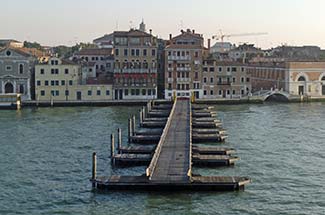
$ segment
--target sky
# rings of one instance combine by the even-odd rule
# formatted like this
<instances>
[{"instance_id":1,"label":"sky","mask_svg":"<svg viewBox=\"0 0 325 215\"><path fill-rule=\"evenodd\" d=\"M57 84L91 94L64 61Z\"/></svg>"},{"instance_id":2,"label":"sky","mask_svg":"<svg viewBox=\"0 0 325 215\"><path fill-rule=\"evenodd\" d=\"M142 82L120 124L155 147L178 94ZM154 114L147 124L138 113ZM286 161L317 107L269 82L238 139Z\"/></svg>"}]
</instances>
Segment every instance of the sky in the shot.
<instances>
[{"instance_id":1,"label":"sky","mask_svg":"<svg viewBox=\"0 0 325 215\"><path fill-rule=\"evenodd\" d=\"M22 41L36 41L44 45L72 45L78 42L90 42L94 39L117 30L128 30L132 27L137 27L143 18L148 29L153 29L153 34L168 40L169 34L178 35L181 29L193 29L197 32L202 34L206 40L214 35L220 34L220 30L225 34L234 34L268 32L268 35L237 37L229 38L225 40L236 44L245 43L255 43L258 47L267 48L284 44L291 45L315 45L325 48L325 0L319 0L158 0L54 0L0 0L0 39L16 39Z\"/></svg>"}]
</instances>

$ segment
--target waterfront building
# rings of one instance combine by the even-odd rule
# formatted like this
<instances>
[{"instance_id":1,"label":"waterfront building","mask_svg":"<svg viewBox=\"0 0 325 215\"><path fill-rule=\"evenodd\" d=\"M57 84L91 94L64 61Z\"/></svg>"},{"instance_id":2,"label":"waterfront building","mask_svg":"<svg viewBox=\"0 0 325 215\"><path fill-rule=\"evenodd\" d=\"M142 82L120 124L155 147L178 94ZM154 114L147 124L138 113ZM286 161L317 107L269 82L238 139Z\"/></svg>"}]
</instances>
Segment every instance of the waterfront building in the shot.
<instances>
[{"instance_id":1,"label":"waterfront building","mask_svg":"<svg viewBox=\"0 0 325 215\"><path fill-rule=\"evenodd\" d=\"M202 85L203 89L203 98L207 99L224 98L240 98L249 95L251 91L251 85L250 76L247 72L247 68L245 64L240 63L236 62L227 62L217 61L213 59L207 59L203 61Z\"/></svg>"},{"instance_id":2,"label":"waterfront building","mask_svg":"<svg viewBox=\"0 0 325 215\"><path fill-rule=\"evenodd\" d=\"M165 99L171 99L174 93L178 96L190 97L193 92L196 98L203 98L203 91L201 82L202 78L202 63L204 52L207 51L204 47L204 40L202 35L188 29L187 31L181 31L181 34L175 37L170 36L170 38L165 49Z\"/></svg>"},{"instance_id":3,"label":"waterfront building","mask_svg":"<svg viewBox=\"0 0 325 215\"><path fill-rule=\"evenodd\" d=\"M82 71L81 66L71 61L60 59L56 57L52 57L48 59L48 60L36 65L35 70L36 100L39 101L94 101L94 100L98 101L111 100L112 98L112 84L101 84L94 82L91 84L82 84Z\"/></svg>"},{"instance_id":4,"label":"waterfront building","mask_svg":"<svg viewBox=\"0 0 325 215\"><path fill-rule=\"evenodd\" d=\"M105 34L105 35L94 40L93 41L94 44L99 48L113 48L113 34Z\"/></svg>"},{"instance_id":5,"label":"waterfront building","mask_svg":"<svg viewBox=\"0 0 325 215\"><path fill-rule=\"evenodd\" d=\"M320 97L325 96L325 62L315 61L304 62L302 61L288 61L282 63L264 64L252 65L254 64L249 65L247 69L248 72L251 76L252 88L253 92L264 90L272 90L276 89L285 91L291 95L302 95L314 97Z\"/></svg>"},{"instance_id":6,"label":"waterfront building","mask_svg":"<svg viewBox=\"0 0 325 215\"><path fill-rule=\"evenodd\" d=\"M127 31L116 31L113 33L114 37L114 56L115 60L114 65L114 99L118 100L125 99L157 99L157 51L158 47L157 38L152 35L151 31L148 33L134 29Z\"/></svg>"},{"instance_id":7,"label":"waterfront building","mask_svg":"<svg viewBox=\"0 0 325 215\"><path fill-rule=\"evenodd\" d=\"M33 55L16 48L8 47L0 50L0 94L8 94L17 93L22 94L22 100L31 100L31 83L33 70L33 66L37 59Z\"/></svg>"},{"instance_id":8,"label":"waterfront building","mask_svg":"<svg viewBox=\"0 0 325 215\"><path fill-rule=\"evenodd\" d=\"M78 61L81 62L88 62L92 64L93 63L95 67L95 71L92 71L97 75L94 77L97 77L104 74L112 73L113 71L114 58L113 55L113 49L111 48L84 48L74 54L73 59Z\"/></svg>"}]
</instances>

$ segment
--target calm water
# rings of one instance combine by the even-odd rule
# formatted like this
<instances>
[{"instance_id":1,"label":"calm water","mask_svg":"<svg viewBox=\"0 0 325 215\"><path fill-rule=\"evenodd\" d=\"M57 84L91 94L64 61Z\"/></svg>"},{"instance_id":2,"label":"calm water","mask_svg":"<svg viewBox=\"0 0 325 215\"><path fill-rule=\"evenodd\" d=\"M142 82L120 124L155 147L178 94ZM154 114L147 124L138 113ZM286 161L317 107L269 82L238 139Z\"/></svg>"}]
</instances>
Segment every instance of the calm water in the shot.
<instances>
[{"instance_id":1,"label":"calm water","mask_svg":"<svg viewBox=\"0 0 325 215\"><path fill-rule=\"evenodd\" d=\"M101 194L92 192L89 180L91 169L91 155L94 150L98 152L99 174L139 174L144 172L145 167L126 169L111 169L108 158L108 151L109 134L119 126L126 132L128 115L136 113L138 108L115 107L99 108L60 108L26 109L20 112L12 111L0 111L0 214L196 214L325 214L325 122L325 104L315 103L309 104L248 105L232 106L218 106L219 116L223 121L229 135L226 145L235 147L241 159L234 168L208 169L195 169L196 173L212 175L250 176L254 181L244 192L218 193L177 193L171 194L137 193L117 193Z\"/></svg>"}]
</instances>

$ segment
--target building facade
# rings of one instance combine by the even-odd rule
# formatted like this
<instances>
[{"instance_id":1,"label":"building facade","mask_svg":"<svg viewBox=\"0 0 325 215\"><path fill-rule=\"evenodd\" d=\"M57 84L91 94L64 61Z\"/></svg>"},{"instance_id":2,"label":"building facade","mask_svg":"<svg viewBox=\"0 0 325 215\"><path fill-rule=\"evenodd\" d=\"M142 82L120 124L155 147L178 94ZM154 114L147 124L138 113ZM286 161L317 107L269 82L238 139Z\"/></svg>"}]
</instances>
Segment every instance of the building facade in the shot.
<instances>
[{"instance_id":1,"label":"building facade","mask_svg":"<svg viewBox=\"0 0 325 215\"><path fill-rule=\"evenodd\" d=\"M273 62L275 63L267 63L249 64L247 67L247 71L250 76L251 76L252 92L256 92L266 90L278 89L279 90L285 90L286 88L286 77L287 75L285 63L279 62L281 63L277 63Z\"/></svg>"},{"instance_id":2,"label":"building facade","mask_svg":"<svg viewBox=\"0 0 325 215\"><path fill-rule=\"evenodd\" d=\"M84 48L86 49L82 49L74 54L74 60L78 60L80 62L94 64L95 70L96 71L93 71L96 76L94 77L97 77L104 74L113 73L114 60L113 53L113 49L111 48Z\"/></svg>"},{"instance_id":3,"label":"building facade","mask_svg":"<svg viewBox=\"0 0 325 215\"><path fill-rule=\"evenodd\" d=\"M205 49L204 46L204 40L202 35L196 33L188 29L187 31L181 31L181 34L175 37L170 36L170 40L168 41L165 50L165 99L171 99L174 93L178 96L186 97L190 97L193 92L196 98L203 98L203 91L201 82L202 76L202 62Z\"/></svg>"},{"instance_id":4,"label":"building facade","mask_svg":"<svg viewBox=\"0 0 325 215\"><path fill-rule=\"evenodd\" d=\"M64 60L54 57L52 57L42 63L35 66L35 84L36 88L35 92L37 101L90 101L99 100L103 101L112 99L112 85L94 84L82 84L82 71L81 66L70 61Z\"/></svg>"},{"instance_id":5,"label":"building facade","mask_svg":"<svg viewBox=\"0 0 325 215\"><path fill-rule=\"evenodd\" d=\"M157 50L158 46L157 39L151 34L138 30L131 29L130 31L118 31L114 32L114 84L114 99L118 100L127 99L157 99Z\"/></svg>"},{"instance_id":6,"label":"building facade","mask_svg":"<svg viewBox=\"0 0 325 215\"><path fill-rule=\"evenodd\" d=\"M0 94L8 94L17 93L22 94L22 100L31 100L31 82L33 66L36 59L31 55L18 49L8 47L0 50Z\"/></svg>"},{"instance_id":7,"label":"building facade","mask_svg":"<svg viewBox=\"0 0 325 215\"><path fill-rule=\"evenodd\" d=\"M203 99L228 98L240 98L249 95L251 91L251 81L250 76L247 72L247 68L246 65L235 62L219 62L215 60L204 60L203 63L202 86L203 88Z\"/></svg>"},{"instance_id":8,"label":"building facade","mask_svg":"<svg viewBox=\"0 0 325 215\"><path fill-rule=\"evenodd\" d=\"M286 77L286 91L293 95L304 95L314 97L321 97L325 96L325 62L287 62L286 65L287 76Z\"/></svg>"}]
</instances>

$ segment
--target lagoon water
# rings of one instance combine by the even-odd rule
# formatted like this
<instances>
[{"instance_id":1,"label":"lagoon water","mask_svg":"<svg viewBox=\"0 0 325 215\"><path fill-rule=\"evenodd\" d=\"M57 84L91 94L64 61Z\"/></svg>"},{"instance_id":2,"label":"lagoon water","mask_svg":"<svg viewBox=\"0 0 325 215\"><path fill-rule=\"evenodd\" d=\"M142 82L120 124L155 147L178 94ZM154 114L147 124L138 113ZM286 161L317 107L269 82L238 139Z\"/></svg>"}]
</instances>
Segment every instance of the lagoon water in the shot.
<instances>
[{"instance_id":1,"label":"lagoon water","mask_svg":"<svg viewBox=\"0 0 325 215\"><path fill-rule=\"evenodd\" d=\"M98 175L114 174L135 175L144 173L145 167L122 169L111 169L109 158L109 135L119 127L126 131L128 115L137 113L138 107L72 108L55 108L25 109L21 111L0 111L0 214L152 214L325 214L325 104L318 103L308 104L281 104L216 106L219 116L228 132L229 137L225 145L236 148L238 156L242 159L232 168L196 169L193 172L205 175L250 176L253 181L244 192L216 193L136 193L128 192L94 193L88 180L91 174L91 155L94 150L98 153Z\"/></svg>"}]
</instances>

